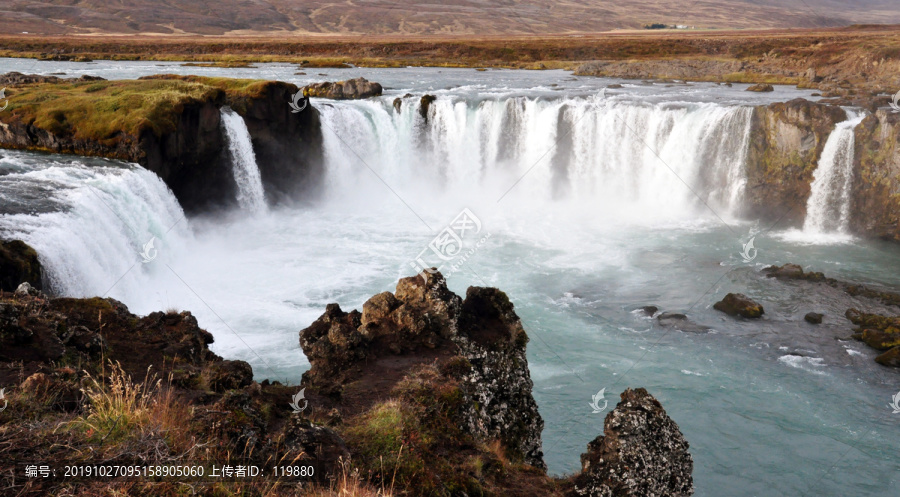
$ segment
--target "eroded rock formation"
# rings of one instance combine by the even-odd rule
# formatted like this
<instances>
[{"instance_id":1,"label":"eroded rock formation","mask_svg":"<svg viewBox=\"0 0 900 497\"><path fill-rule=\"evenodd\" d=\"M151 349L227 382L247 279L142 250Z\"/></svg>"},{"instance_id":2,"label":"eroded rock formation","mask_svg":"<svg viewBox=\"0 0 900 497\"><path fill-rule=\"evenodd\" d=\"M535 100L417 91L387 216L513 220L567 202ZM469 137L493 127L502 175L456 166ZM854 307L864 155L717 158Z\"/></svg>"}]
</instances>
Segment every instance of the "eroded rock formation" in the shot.
<instances>
[{"instance_id":1,"label":"eroded rock formation","mask_svg":"<svg viewBox=\"0 0 900 497\"><path fill-rule=\"evenodd\" d=\"M589 443L587 452L581 456L582 472L575 479L573 496L598 497L643 497L647 496L666 497L692 496L694 490L692 477L693 461L688 449L689 445L677 426L666 413L659 402L643 388L625 390L621 395L621 402L605 417L604 434Z\"/></svg>"},{"instance_id":2,"label":"eroded rock formation","mask_svg":"<svg viewBox=\"0 0 900 497\"><path fill-rule=\"evenodd\" d=\"M369 402L389 397L391 389L416 367L437 362L459 386L460 401L457 422L460 429L483 441L500 440L510 454L536 467L544 468L540 436L543 422L531 393L532 387L525 350L528 339L512 304L504 293L494 288L469 287L465 300L449 291L442 274L426 274L424 278L417 276L401 279L394 293L386 292L374 296L363 305L363 312L343 312L337 304L330 304L321 318L300 333L300 343L312 366L304 376L304 384L324 395L334 398L341 407L352 406L361 401L359 393L363 389Z\"/></svg>"}]
</instances>

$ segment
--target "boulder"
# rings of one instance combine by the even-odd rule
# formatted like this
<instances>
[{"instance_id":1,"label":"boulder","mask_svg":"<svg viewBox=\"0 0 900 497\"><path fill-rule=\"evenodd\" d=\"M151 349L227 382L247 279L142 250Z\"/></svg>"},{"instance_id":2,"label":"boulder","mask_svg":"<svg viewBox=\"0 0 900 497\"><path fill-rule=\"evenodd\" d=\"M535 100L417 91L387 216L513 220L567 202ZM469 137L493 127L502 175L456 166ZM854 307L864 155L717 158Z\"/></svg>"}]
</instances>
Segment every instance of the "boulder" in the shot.
<instances>
[{"instance_id":1,"label":"boulder","mask_svg":"<svg viewBox=\"0 0 900 497\"><path fill-rule=\"evenodd\" d=\"M36 250L20 240L13 240L5 242L0 241L0 291L14 292L22 282L26 282L40 291L42 287L42 269Z\"/></svg>"},{"instance_id":2,"label":"boulder","mask_svg":"<svg viewBox=\"0 0 900 497\"><path fill-rule=\"evenodd\" d=\"M809 312L804 316L804 320L809 323L814 324L821 324L823 320L823 314L813 312Z\"/></svg>"},{"instance_id":3,"label":"boulder","mask_svg":"<svg viewBox=\"0 0 900 497\"><path fill-rule=\"evenodd\" d=\"M643 388L625 390L621 396L621 401L605 418L603 434L588 444L586 453L581 456L581 473L575 477L574 488L568 495L592 497L641 497L645 496L668 497L691 496L694 490L692 477L693 461L688 449L689 445L676 424L667 414L658 401Z\"/></svg>"},{"instance_id":4,"label":"boulder","mask_svg":"<svg viewBox=\"0 0 900 497\"><path fill-rule=\"evenodd\" d=\"M728 293L722 300L714 304L713 308L733 316L738 315L745 318L759 318L764 314L764 310L762 306L745 295L741 294Z\"/></svg>"},{"instance_id":5,"label":"boulder","mask_svg":"<svg viewBox=\"0 0 900 497\"><path fill-rule=\"evenodd\" d=\"M427 122L428 120L429 109L431 104L436 101L437 97L433 95L427 94L420 98L420 105L419 112L421 117Z\"/></svg>"},{"instance_id":6,"label":"boulder","mask_svg":"<svg viewBox=\"0 0 900 497\"><path fill-rule=\"evenodd\" d=\"M699 333L703 333L707 332L712 328L698 324L690 320L685 314L670 312L663 312L656 317L661 326L674 328L684 332Z\"/></svg>"},{"instance_id":7,"label":"boulder","mask_svg":"<svg viewBox=\"0 0 900 497\"><path fill-rule=\"evenodd\" d=\"M308 97L314 97L340 100L353 99L362 99L382 95L383 90L380 83L370 82L364 78L357 78L344 81L316 83L302 88L303 94Z\"/></svg>"},{"instance_id":8,"label":"boulder","mask_svg":"<svg viewBox=\"0 0 900 497\"><path fill-rule=\"evenodd\" d=\"M757 92L770 92L774 91L774 87L770 84L761 83L761 84L752 85L746 89L746 91Z\"/></svg>"},{"instance_id":9,"label":"boulder","mask_svg":"<svg viewBox=\"0 0 900 497\"><path fill-rule=\"evenodd\" d=\"M900 367L900 346L892 348L880 355L875 358L876 362L884 366L895 367Z\"/></svg>"},{"instance_id":10,"label":"boulder","mask_svg":"<svg viewBox=\"0 0 900 497\"><path fill-rule=\"evenodd\" d=\"M208 365L204 371L206 382L210 389L217 392L222 392L244 388L252 383L253 377L252 367L247 362L238 360L224 360L212 362Z\"/></svg>"},{"instance_id":11,"label":"boulder","mask_svg":"<svg viewBox=\"0 0 900 497\"><path fill-rule=\"evenodd\" d=\"M644 306L638 309L641 313L648 317L651 317L655 315L659 310L658 306L649 305L648 306Z\"/></svg>"},{"instance_id":12,"label":"boulder","mask_svg":"<svg viewBox=\"0 0 900 497\"><path fill-rule=\"evenodd\" d=\"M770 277L782 279L802 279L804 275L804 271L800 265L788 263L782 266L769 266L763 270L767 277Z\"/></svg>"}]
</instances>

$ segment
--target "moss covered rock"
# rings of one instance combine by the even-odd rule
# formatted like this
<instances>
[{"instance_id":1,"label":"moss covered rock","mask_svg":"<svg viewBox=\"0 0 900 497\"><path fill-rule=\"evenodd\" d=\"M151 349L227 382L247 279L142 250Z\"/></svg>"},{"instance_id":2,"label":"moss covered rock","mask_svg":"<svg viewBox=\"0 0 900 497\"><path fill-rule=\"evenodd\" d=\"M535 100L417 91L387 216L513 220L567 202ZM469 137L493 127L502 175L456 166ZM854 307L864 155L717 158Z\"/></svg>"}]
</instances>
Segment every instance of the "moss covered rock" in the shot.
<instances>
[{"instance_id":1,"label":"moss covered rock","mask_svg":"<svg viewBox=\"0 0 900 497\"><path fill-rule=\"evenodd\" d=\"M724 312L729 315L735 316L739 316L747 318L759 318L764 314L764 310L762 306L747 296L742 294L728 293L722 300L714 304L714 309Z\"/></svg>"}]
</instances>

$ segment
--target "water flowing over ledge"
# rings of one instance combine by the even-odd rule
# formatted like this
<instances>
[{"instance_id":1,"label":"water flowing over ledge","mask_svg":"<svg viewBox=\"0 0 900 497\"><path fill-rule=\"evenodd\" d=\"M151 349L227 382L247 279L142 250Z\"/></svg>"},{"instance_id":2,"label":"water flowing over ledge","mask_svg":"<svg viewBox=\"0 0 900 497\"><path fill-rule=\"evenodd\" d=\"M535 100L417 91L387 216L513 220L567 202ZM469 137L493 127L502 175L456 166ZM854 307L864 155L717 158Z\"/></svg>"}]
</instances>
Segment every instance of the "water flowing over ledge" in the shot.
<instances>
[{"instance_id":1,"label":"water flowing over ledge","mask_svg":"<svg viewBox=\"0 0 900 497\"><path fill-rule=\"evenodd\" d=\"M323 122L336 132L324 134L329 188L341 191L353 186L364 170L347 143L364 154L365 161L391 184L412 190L426 188L470 195L473 191L497 199L515 179L523 178L513 194L528 204L537 199L572 202L600 209L615 209L631 216L653 216L663 212L690 216L705 208L702 203L724 216L737 214L746 183L745 171L753 107L711 104L647 104L619 102L601 96L552 100L521 97L471 101L440 97L425 108L419 98L403 98L398 113L389 100L320 104ZM694 188L673 187L680 180Z\"/></svg>"},{"instance_id":2,"label":"water flowing over ledge","mask_svg":"<svg viewBox=\"0 0 900 497\"><path fill-rule=\"evenodd\" d=\"M265 194L250 135L243 118L227 106L221 109L222 124L226 134L234 173L234 179L237 186L237 200L240 207L251 212L263 212L267 209Z\"/></svg>"}]
</instances>

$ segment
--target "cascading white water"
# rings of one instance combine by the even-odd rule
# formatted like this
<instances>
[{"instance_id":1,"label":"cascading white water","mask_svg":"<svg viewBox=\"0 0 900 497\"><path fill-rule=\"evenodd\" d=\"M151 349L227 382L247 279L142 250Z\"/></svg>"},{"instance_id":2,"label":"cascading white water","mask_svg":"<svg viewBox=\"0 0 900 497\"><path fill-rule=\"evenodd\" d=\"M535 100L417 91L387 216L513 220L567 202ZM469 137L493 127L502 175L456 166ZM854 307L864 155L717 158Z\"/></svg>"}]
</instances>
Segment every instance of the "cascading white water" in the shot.
<instances>
[{"instance_id":1,"label":"cascading white water","mask_svg":"<svg viewBox=\"0 0 900 497\"><path fill-rule=\"evenodd\" d=\"M37 249L47 280L55 294L76 297L104 296L115 286L114 296L132 295L142 292L141 273L154 271L153 265L141 264L144 248L151 239L154 243L145 253L160 263L168 261L190 233L182 210L176 198L157 175L138 166L96 159L52 158L35 154L9 153L0 159L0 187L5 205L22 206L0 216L0 235L5 239L20 239Z\"/></svg>"},{"instance_id":2,"label":"cascading white water","mask_svg":"<svg viewBox=\"0 0 900 497\"><path fill-rule=\"evenodd\" d=\"M520 97L473 101L443 97L431 103L427 121L421 117L419 99L405 98L398 113L388 99L319 105L326 126L325 147L332 188L339 192L358 186L361 167L357 154L389 184L413 195L418 191L433 190L436 183L449 192L470 192L475 189L489 197L492 189L497 196L524 175L515 192L529 204L538 200L565 199L640 217L694 214L701 205L698 195L722 216L736 213L745 184L745 167L752 108L705 103L661 104L656 105L619 101L601 96L552 100Z\"/></svg>"},{"instance_id":3,"label":"cascading white water","mask_svg":"<svg viewBox=\"0 0 900 497\"><path fill-rule=\"evenodd\" d=\"M226 133L232 163L234 178L238 188L237 199L241 208L254 212L262 212L266 210L265 194L249 131L243 118L227 106L221 109L221 117L224 129Z\"/></svg>"},{"instance_id":4,"label":"cascading white water","mask_svg":"<svg viewBox=\"0 0 900 497\"><path fill-rule=\"evenodd\" d=\"M807 212L802 232L809 234L846 233L848 228L852 185L852 177L854 153L854 129L866 115L847 110L848 119L837 124L825 143L811 186L811 192L807 202Z\"/></svg>"}]
</instances>

